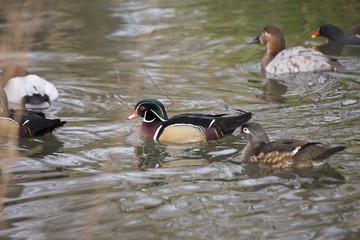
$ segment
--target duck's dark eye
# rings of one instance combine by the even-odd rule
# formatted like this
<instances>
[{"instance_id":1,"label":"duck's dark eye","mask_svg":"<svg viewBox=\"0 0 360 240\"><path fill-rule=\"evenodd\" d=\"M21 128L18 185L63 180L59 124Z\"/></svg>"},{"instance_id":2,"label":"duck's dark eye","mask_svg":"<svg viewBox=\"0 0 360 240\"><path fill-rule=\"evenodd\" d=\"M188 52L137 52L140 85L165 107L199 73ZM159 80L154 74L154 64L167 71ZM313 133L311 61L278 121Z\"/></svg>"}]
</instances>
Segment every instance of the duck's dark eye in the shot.
<instances>
[{"instance_id":1,"label":"duck's dark eye","mask_svg":"<svg viewBox=\"0 0 360 240\"><path fill-rule=\"evenodd\" d=\"M246 127L245 127L241 130L245 133L250 133L249 129Z\"/></svg>"},{"instance_id":2,"label":"duck's dark eye","mask_svg":"<svg viewBox=\"0 0 360 240\"><path fill-rule=\"evenodd\" d=\"M142 111L144 111L146 109L145 106L140 106L139 110L140 109Z\"/></svg>"}]
</instances>

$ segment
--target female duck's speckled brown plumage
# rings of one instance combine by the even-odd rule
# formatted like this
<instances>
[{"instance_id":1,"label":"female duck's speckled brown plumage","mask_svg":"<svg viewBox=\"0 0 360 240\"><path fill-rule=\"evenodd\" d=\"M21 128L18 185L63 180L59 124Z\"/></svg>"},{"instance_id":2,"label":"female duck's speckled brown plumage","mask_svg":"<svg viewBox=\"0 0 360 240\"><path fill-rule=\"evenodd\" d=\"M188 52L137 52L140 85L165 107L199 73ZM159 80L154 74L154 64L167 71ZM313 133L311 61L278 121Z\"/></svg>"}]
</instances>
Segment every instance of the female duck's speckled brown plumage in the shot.
<instances>
[{"instance_id":1,"label":"female duck's speckled brown plumage","mask_svg":"<svg viewBox=\"0 0 360 240\"><path fill-rule=\"evenodd\" d=\"M345 149L345 147L341 146L330 148L326 148L319 146L321 144L317 142L310 142L302 140L284 139L285 140L270 141L268 136L259 123L246 123L241 128L241 134L248 142L243 151L241 157L241 161L247 163L255 163L268 165L274 168L303 168L315 166L323 164L326 158L340 151Z\"/></svg>"},{"instance_id":2,"label":"female duck's speckled brown plumage","mask_svg":"<svg viewBox=\"0 0 360 240\"><path fill-rule=\"evenodd\" d=\"M262 31L251 43L261 43L267 46L267 51L261 61L261 67L264 72L275 74L306 72L327 71L344 69L344 67L338 63L336 59L332 58L314 50L309 48L305 48L300 46L288 49L285 49L285 39L280 29L274 26L266 26Z\"/></svg>"}]
</instances>

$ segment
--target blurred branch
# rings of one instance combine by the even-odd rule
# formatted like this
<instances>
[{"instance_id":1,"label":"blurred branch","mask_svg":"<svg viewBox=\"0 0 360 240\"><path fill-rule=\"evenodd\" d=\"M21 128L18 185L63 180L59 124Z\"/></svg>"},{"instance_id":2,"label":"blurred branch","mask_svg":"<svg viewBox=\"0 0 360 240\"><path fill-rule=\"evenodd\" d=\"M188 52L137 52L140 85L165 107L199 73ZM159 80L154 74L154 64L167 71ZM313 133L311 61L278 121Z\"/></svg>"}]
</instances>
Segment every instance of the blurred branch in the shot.
<instances>
[{"instance_id":1,"label":"blurred branch","mask_svg":"<svg viewBox=\"0 0 360 240\"><path fill-rule=\"evenodd\" d=\"M33 45L33 39L37 30L43 21L41 15L43 5L41 0L24 0L20 1L8 0L0 0L1 15L5 19L6 27L1 36L0 49L1 55L6 55L1 57L1 64L9 60L16 62L20 62L24 65L28 65L28 53L30 52Z\"/></svg>"},{"instance_id":2,"label":"blurred branch","mask_svg":"<svg viewBox=\"0 0 360 240\"><path fill-rule=\"evenodd\" d=\"M171 101L171 104L175 101L161 89L154 81L148 73L146 67L145 63L144 65L144 71L146 75L150 80L155 87L157 89L167 98Z\"/></svg>"},{"instance_id":3,"label":"blurred branch","mask_svg":"<svg viewBox=\"0 0 360 240\"><path fill-rule=\"evenodd\" d=\"M42 0L0 0L0 13L2 17L1 24L5 26L4 30L1 34L0 39L0 64L3 65L7 62L14 61L26 65L28 62L28 53L30 52L33 45L33 39L36 32L42 22L41 14L42 8ZM3 199L7 196L8 187L12 178L11 165L21 157L17 150L18 150L18 132L14 131L13 136L2 136L0 131L0 157L1 163L0 186L0 198ZM3 218L4 206L3 201L0 204L0 229L4 229L8 223Z\"/></svg>"}]
</instances>

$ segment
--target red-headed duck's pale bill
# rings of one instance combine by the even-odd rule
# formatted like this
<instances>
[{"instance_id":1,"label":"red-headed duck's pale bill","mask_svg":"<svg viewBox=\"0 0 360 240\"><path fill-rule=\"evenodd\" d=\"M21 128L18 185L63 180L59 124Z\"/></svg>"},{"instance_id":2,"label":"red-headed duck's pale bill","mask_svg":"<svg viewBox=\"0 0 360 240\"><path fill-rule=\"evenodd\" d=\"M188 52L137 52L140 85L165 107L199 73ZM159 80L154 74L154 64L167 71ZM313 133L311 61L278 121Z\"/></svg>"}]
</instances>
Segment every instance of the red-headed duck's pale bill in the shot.
<instances>
[{"instance_id":1,"label":"red-headed duck's pale bill","mask_svg":"<svg viewBox=\"0 0 360 240\"><path fill-rule=\"evenodd\" d=\"M320 36L320 27L312 36L313 40L314 39Z\"/></svg>"},{"instance_id":2,"label":"red-headed duck's pale bill","mask_svg":"<svg viewBox=\"0 0 360 240\"><path fill-rule=\"evenodd\" d=\"M126 119L130 120L135 119L139 117L137 113L137 111L134 111L134 113Z\"/></svg>"}]
</instances>

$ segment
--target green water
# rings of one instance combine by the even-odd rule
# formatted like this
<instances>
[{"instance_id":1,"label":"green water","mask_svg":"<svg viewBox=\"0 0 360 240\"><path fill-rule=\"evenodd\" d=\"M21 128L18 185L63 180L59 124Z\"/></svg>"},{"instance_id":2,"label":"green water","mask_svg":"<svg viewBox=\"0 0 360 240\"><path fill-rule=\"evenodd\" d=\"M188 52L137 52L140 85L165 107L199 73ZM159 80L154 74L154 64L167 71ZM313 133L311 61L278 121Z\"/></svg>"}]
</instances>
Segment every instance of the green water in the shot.
<instances>
[{"instance_id":1,"label":"green water","mask_svg":"<svg viewBox=\"0 0 360 240\"><path fill-rule=\"evenodd\" d=\"M6 165L7 156L3 155L1 187L8 189L2 200L4 207L0 221L0 238L9 239L281 239L359 239L360 183L359 147L360 139L359 117L360 65L359 54L345 50L336 56L350 71L338 73L313 73L281 76L270 80L261 73L259 62L265 51L264 46L250 46L245 43L257 36L265 25L272 24L279 26L286 36L287 47L325 43L324 37L312 41L311 35L322 23L332 23L344 29L360 24L360 1L120 1L110 0L102 1L88 0L84 1L36 1L40 8L24 8L21 1L1 4L0 34L5 37L11 27L6 18L7 6L24 13L20 32L31 32L27 23L36 18L43 20L32 37L27 35L20 41L0 39L11 52L2 51L1 63L15 61L27 66L29 70L54 83L60 91L60 98L44 113L49 117L57 117L67 121L66 125L49 137L22 140L19 144L20 157ZM237 131L232 136L202 145L169 146L140 140L136 133L140 123L125 120L134 111L127 104L132 106L142 98L157 98L164 102L170 115L186 112L223 112L232 107L250 110L255 114L253 121L260 122L272 138L297 138L323 142L327 145L346 145L348 149L333 156L327 165L317 169L278 171L237 163L245 143ZM36 154L29 151L37 146L43 147ZM18 49L29 49L25 54Z\"/></svg>"}]
</instances>

